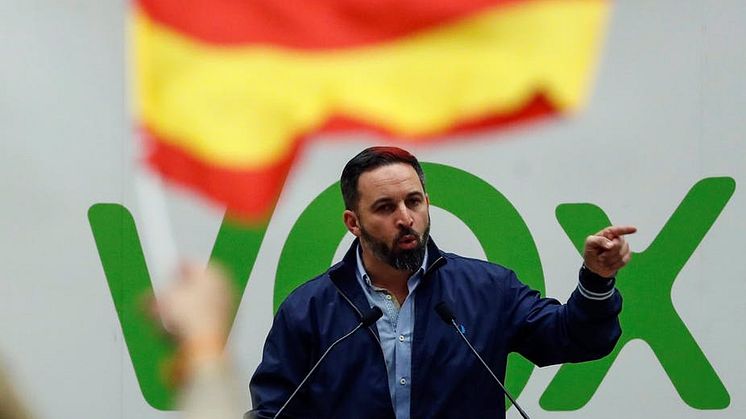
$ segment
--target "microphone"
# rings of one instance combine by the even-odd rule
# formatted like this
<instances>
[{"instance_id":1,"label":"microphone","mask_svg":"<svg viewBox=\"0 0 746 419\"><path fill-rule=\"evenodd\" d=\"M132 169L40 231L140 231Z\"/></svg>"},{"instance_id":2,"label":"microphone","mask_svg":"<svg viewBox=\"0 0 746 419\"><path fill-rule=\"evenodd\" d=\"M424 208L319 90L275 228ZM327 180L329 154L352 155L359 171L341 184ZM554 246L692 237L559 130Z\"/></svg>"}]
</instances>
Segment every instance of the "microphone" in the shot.
<instances>
[{"instance_id":1,"label":"microphone","mask_svg":"<svg viewBox=\"0 0 746 419\"><path fill-rule=\"evenodd\" d=\"M513 404L524 419L530 419L526 412L522 409L513 397L509 393L501 382L475 349L463 333L457 323L455 316L450 308L445 301L442 301L435 306L435 310L444 323L454 327L458 333L481 363L490 374L510 401Z\"/></svg>"},{"instance_id":2,"label":"microphone","mask_svg":"<svg viewBox=\"0 0 746 419\"><path fill-rule=\"evenodd\" d=\"M361 315L360 321L355 328L332 343L313 366L290 396L273 417L274 419L278 418L284 409L288 406L291 401L310 377L328 354L335 346L346 339L360 329L366 327L368 327L375 323L383 314L379 307L372 307L369 311Z\"/></svg>"},{"instance_id":3,"label":"microphone","mask_svg":"<svg viewBox=\"0 0 746 419\"><path fill-rule=\"evenodd\" d=\"M368 327L375 323L379 319L383 316L382 310L378 306L372 307L369 311L362 316L358 328L364 327ZM354 328L353 333L355 329Z\"/></svg>"}]
</instances>

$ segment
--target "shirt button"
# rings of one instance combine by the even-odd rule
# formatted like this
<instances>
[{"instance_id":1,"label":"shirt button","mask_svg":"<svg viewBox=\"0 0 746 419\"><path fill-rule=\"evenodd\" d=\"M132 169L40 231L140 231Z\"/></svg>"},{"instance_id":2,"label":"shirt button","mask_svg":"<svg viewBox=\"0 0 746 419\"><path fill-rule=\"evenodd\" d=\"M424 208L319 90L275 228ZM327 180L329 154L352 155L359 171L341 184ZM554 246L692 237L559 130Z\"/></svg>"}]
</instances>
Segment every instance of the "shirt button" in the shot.
<instances>
[{"instance_id":1,"label":"shirt button","mask_svg":"<svg viewBox=\"0 0 746 419\"><path fill-rule=\"evenodd\" d=\"M402 342L404 342L405 338L403 335L400 335L399 337L399 341Z\"/></svg>"},{"instance_id":2,"label":"shirt button","mask_svg":"<svg viewBox=\"0 0 746 419\"><path fill-rule=\"evenodd\" d=\"M406 385L406 383L407 383L405 378L401 378L400 380L400 384L402 385Z\"/></svg>"}]
</instances>

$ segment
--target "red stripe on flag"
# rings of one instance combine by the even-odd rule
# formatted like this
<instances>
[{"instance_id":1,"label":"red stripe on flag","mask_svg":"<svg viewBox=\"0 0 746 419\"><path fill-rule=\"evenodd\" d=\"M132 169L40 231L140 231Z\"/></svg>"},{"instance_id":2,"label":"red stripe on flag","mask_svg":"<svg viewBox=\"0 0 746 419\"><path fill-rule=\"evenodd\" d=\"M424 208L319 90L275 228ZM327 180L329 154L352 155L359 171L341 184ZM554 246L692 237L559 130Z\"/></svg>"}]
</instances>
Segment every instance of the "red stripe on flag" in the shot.
<instances>
[{"instance_id":1,"label":"red stripe on flag","mask_svg":"<svg viewBox=\"0 0 746 419\"><path fill-rule=\"evenodd\" d=\"M264 222L269 219L280 194L294 157L297 152L297 147L283 159L262 170L234 170L212 165L196 157L177 146L161 141L147 129L143 129L147 163L168 180L191 189L211 200L223 204L227 203L231 213L243 221L254 222Z\"/></svg>"},{"instance_id":2,"label":"red stripe on flag","mask_svg":"<svg viewBox=\"0 0 746 419\"><path fill-rule=\"evenodd\" d=\"M142 10L153 19L177 31L208 43L219 44L264 44L311 50L356 47L388 41L422 30L449 23L489 7L502 6L513 3L527 3L533 0L309 0L299 1L277 0L136 0Z\"/></svg>"}]
</instances>

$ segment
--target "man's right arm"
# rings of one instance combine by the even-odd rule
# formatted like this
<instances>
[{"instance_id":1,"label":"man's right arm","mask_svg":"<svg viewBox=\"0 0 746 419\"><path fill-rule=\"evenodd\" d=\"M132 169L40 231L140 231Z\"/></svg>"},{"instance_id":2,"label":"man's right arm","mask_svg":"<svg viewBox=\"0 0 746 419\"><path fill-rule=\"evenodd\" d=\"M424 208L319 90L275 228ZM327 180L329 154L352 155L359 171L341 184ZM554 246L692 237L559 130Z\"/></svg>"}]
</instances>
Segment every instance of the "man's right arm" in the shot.
<instances>
[{"instance_id":1,"label":"man's right arm","mask_svg":"<svg viewBox=\"0 0 746 419\"><path fill-rule=\"evenodd\" d=\"M289 309L283 304L277 314L264 346L262 360L251 380L249 387L253 408L252 413L259 417L273 417L280 408L290 396L310 367L309 340L310 335L308 326L297 321L297 311ZM308 410L308 401L302 389L290 405L283 412L283 418L303 418Z\"/></svg>"}]
</instances>

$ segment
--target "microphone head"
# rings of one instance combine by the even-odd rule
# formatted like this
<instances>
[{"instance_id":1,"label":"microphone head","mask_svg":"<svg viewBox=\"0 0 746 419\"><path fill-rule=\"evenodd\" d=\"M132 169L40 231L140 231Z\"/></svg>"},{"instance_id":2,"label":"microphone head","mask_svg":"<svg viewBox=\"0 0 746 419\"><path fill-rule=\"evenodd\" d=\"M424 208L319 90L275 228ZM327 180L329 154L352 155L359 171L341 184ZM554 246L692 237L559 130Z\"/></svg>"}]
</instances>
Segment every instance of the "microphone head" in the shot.
<instances>
[{"instance_id":1,"label":"microphone head","mask_svg":"<svg viewBox=\"0 0 746 419\"><path fill-rule=\"evenodd\" d=\"M378 306L374 306L366 313L364 313L361 319L362 327L367 327L371 325L377 321L383 315L382 311Z\"/></svg>"},{"instance_id":2,"label":"microphone head","mask_svg":"<svg viewBox=\"0 0 746 419\"><path fill-rule=\"evenodd\" d=\"M442 301L435 306L435 310L440 317L444 322L450 326L455 319L455 316L448 305L445 301Z\"/></svg>"}]
</instances>

